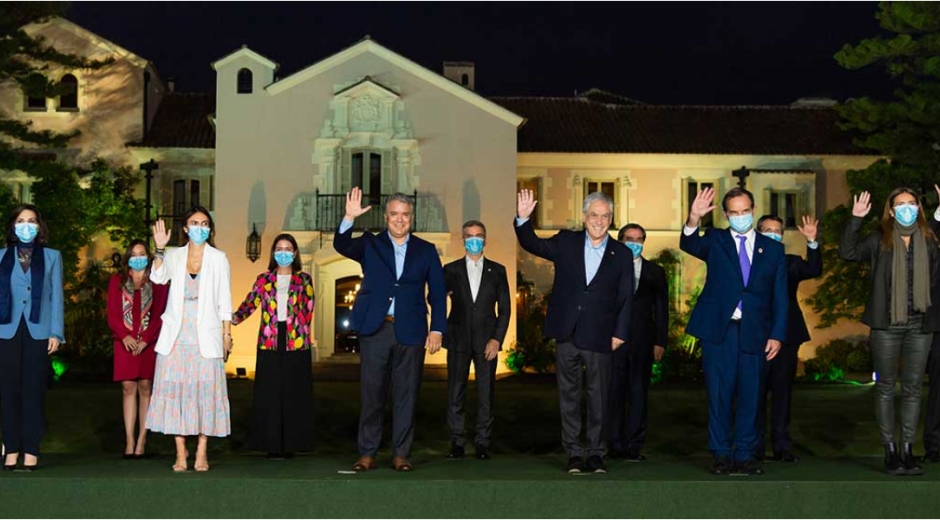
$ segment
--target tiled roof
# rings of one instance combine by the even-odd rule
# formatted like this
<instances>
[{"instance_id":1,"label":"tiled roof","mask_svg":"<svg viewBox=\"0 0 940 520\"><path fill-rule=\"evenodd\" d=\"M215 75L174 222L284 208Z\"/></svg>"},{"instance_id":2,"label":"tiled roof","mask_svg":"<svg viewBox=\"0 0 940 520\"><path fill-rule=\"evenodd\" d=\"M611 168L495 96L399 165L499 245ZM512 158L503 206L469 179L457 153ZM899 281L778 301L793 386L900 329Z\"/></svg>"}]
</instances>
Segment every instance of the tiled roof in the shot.
<instances>
[{"instance_id":1,"label":"tiled roof","mask_svg":"<svg viewBox=\"0 0 940 520\"><path fill-rule=\"evenodd\" d=\"M215 129L210 119L215 111L215 94L211 92L186 93L176 92L165 96L162 100L147 136L142 142L130 145L161 148L215 148Z\"/></svg>"},{"instance_id":2,"label":"tiled roof","mask_svg":"<svg viewBox=\"0 0 940 520\"><path fill-rule=\"evenodd\" d=\"M673 106L651 105L597 89L593 89L573 98L541 97L495 97L490 100L527 119L518 134L518 152L578 153L754 154L759 155L863 155L867 153L853 145L851 135L836 127L840 117L832 107L820 106ZM215 148L215 132L210 120L215 110L215 93L173 93L163 99L148 136L139 146L190 148Z\"/></svg>"},{"instance_id":3,"label":"tiled roof","mask_svg":"<svg viewBox=\"0 0 940 520\"><path fill-rule=\"evenodd\" d=\"M853 145L851 135L838 128L839 114L831 107L767 106L661 106L645 104L593 89L584 95L572 98L496 97L491 99L528 120L519 131L518 152L569 153L630 153L808 155L859 155L867 153Z\"/></svg>"}]
</instances>

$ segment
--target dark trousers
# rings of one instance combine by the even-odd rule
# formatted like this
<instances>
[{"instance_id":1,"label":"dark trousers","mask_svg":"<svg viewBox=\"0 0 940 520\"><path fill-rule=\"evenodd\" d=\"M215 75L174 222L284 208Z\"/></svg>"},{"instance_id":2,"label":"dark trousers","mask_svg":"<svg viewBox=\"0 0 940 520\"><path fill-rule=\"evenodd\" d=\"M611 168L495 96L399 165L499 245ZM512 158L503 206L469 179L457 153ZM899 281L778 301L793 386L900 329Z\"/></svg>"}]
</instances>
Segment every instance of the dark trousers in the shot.
<instances>
[{"instance_id":1,"label":"dark trousers","mask_svg":"<svg viewBox=\"0 0 940 520\"><path fill-rule=\"evenodd\" d=\"M751 460L757 443L756 427L761 378L766 356L762 353L749 354L740 351L740 325L732 322L725 337L721 343L702 342L702 355L708 401L709 421L709 448L716 457L728 457L741 462Z\"/></svg>"},{"instance_id":2,"label":"dark trousers","mask_svg":"<svg viewBox=\"0 0 940 520\"><path fill-rule=\"evenodd\" d=\"M607 400L611 369L611 355L577 348L572 342L560 342L556 348L556 373L562 429L562 444L569 457L588 457L603 454L604 417L608 405ZM585 374L587 390L587 445L585 450L580 443L580 437L582 421L581 412L581 400L582 374Z\"/></svg>"},{"instance_id":3,"label":"dark trousers","mask_svg":"<svg viewBox=\"0 0 940 520\"><path fill-rule=\"evenodd\" d=\"M765 442L767 426L767 403L768 393L771 394L771 433L772 447L774 452L790 451L792 444L789 432L793 386L797 368L800 344L783 344L777 355L770 361L766 363L765 374L761 381L760 399L758 406L757 431L758 437L756 453L764 454L765 448Z\"/></svg>"},{"instance_id":4,"label":"dark trousers","mask_svg":"<svg viewBox=\"0 0 940 520\"><path fill-rule=\"evenodd\" d=\"M395 337L394 324L385 323L374 335L361 337L360 374L361 409L358 438L358 447L360 455L375 457L382 438L384 409L389 383L391 378L393 414L392 429L393 456L410 457L414 434L414 418L423 367L425 352L424 346L409 346L400 344Z\"/></svg>"},{"instance_id":5,"label":"dark trousers","mask_svg":"<svg viewBox=\"0 0 940 520\"><path fill-rule=\"evenodd\" d=\"M451 444L462 447L466 445L465 414L464 408L470 364L474 363L477 395L477 406L476 429L474 440L476 446L489 447L492 430L497 358L487 361L483 352L476 353L447 350L448 395L447 421L451 434Z\"/></svg>"},{"instance_id":6,"label":"dark trousers","mask_svg":"<svg viewBox=\"0 0 940 520\"><path fill-rule=\"evenodd\" d=\"M3 443L6 453L22 452L38 456L40 452L40 442L45 430L44 403L48 382L49 359L47 339L36 340L31 337L24 318L20 323L16 333L13 338L6 340L0 339L0 414L2 418Z\"/></svg>"},{"instance_id":7,"label":"dark trousers","mask_svg":"<svg viewBox=\"0 0 940 520\"><path fill-rule=\"evenodd\" d=\"M285 322L278 322L277 350L257 350L253 408L248 439L249 449L271 453L288 453L313 450L313 401L312 358L310 349L287 351L287 327Z\"/></svg>"},{"instance_id":8,"label":"dark trousers","mask_svg":"<svg viewBox=\"0 0 940 520\"><path fill-rule=\"evenodd\" d=\"M608 447L612 450L640 452L645 442L647 427L647 399L653 362L653 345L626 345L611 354L612 368L609 390L609 406L605 422L606 426Z\"/></svg>"},{"instance_id":9,"label":"dark trousers","mask_svg":"<svg viewBox=\"0 0 940 520\"><path fill-rule=\"evenodd\" d=\"M926 413L923 439L925 451L940 451L940 332L933 336L927 369L929 377L929 392Z\"/></svg>"},{"instance_id":10,"label":"dark trousers","mask_svg":"<svg viewBox=\"0 0 940 520\"><path fill-rule=\"evenodd\" d=\"M901 384L900 413L901 430L900 443L913 443L918 422L921 404L921 389L933 334L922 332L924 315L911 316L905 325L891 326L887 329L872 329L870 339L873 363L877 378L875 386L875 413L879 428L882 444L891 444L895 442L895 385L899 378Z\"/></svg>"}]
</instances>

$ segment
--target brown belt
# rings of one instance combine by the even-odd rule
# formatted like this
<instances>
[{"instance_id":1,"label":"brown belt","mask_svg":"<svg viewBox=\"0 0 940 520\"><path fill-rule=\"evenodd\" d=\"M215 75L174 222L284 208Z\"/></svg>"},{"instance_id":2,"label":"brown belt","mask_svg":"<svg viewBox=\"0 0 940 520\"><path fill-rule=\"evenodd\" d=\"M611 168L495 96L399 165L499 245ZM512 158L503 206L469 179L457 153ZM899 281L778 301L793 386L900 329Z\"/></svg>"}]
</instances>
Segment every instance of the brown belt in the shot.
<instances>
[{"instance_id":1,"label":"brown belt","mask_svg":"<svg viewBox=\"0 0 940 520\"><path fill-rule=\"evenodd\" d=\"M394 323L395 321L395 320L394 316L390 315L386 315L384 318L384 321L390 323Z\"/></svg>"}]
</instances>

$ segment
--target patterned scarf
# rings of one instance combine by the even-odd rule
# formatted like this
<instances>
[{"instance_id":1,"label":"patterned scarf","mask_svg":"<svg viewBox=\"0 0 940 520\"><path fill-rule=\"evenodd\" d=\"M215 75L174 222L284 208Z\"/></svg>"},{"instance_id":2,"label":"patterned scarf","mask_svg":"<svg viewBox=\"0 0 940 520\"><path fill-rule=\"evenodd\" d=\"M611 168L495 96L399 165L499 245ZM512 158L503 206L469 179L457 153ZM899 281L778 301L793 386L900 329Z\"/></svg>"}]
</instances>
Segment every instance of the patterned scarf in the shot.
<instances>
[{"instance_id":1,"label":"patterned scarf","mask_svg":"<svg viewBox=\"0 0 940 520\"><path fill-rule=\"evenodd\" d=\"M133 306L135 290L133 280L129 275L127 280L123 287L122 302L122 312L124 324L127 330L134 332L134 311ZM141 323L140 330L136 331L139 339L141 334L147 329L149 322L149 311L152 303L153 295L153 286L149 280L145 280L145 283L141 287L141 304L140 309Z\"/></svg>"}]
</instances>

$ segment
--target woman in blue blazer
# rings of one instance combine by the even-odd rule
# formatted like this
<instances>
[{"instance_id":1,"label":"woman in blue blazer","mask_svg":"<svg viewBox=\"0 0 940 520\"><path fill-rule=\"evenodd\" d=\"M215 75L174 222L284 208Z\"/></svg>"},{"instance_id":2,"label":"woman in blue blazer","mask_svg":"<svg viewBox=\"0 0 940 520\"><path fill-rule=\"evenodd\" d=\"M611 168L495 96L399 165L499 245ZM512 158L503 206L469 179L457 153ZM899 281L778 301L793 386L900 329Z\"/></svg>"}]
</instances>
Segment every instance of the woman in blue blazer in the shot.
<instances>
[{"instance_id":1,"label":"woman in blue blazer","mask_svg":"<svg viewBox=\"0 0 940 520\"><path fill-rule=\"evenodd\" d=\"M16 468L20 453L24 453L23 470L37 469L40 442L44 432L44 401L47 385L50 355L56 352L64 340L62 263L60 251L47 248L48 230L38 209L31 205L21 205L13 210L6 229L6 247L0 250L0 410L5 456L3 469L7 472Z\"/></svg>"}]
</instances>

